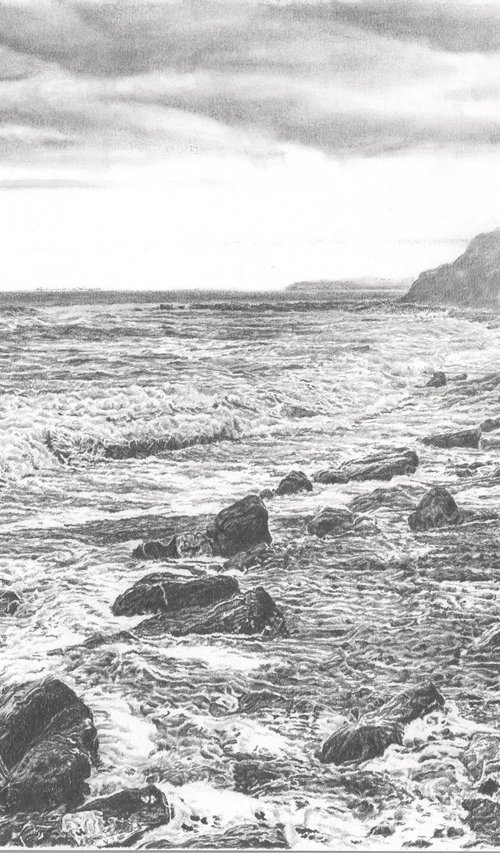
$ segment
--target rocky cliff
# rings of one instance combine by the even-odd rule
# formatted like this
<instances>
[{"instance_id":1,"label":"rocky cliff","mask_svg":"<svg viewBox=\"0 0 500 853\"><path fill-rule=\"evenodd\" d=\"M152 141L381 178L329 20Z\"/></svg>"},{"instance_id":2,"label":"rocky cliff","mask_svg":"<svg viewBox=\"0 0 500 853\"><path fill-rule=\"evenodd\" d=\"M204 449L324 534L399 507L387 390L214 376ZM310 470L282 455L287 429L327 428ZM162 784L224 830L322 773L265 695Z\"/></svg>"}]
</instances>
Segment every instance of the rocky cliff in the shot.
<instances>
[{"instance_id":1,"label":"rocky cliff","mask_svg":"<svg viewBox=\"0 0 500 853\"><path fill-rule=\"evenodd\" d=\"M500 303L500 228L491 232L478 235L470 243L465 252L453 262L422 273L413 284L409 291L403 298L403 302L417 302L431 304L454 305L469 307L498 307Z\"/></svg>"}]
</instances>

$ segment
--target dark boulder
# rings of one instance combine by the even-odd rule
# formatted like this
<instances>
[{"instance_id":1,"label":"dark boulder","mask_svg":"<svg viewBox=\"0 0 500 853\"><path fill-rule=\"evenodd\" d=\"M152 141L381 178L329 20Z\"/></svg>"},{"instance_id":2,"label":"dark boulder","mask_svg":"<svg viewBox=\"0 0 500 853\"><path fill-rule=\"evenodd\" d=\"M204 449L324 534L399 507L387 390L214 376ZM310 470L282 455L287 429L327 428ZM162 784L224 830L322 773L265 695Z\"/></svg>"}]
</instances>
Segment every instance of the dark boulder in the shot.
<instances>
[{"instance_id":1,"label":"dark boulder","mask_svg":"<svg viewBox=\"0 0 500 853\"><path fill-rule=\"evenodd\" d=\"M441 448L450 449L456 447L474 448L478 449L481 433L480 429L474 428L453 432L433 435L423 438L422 442L427 445Z\"/></svg>"},{"instance_id":2,"label":"dark boulder","mask_svg":"<svg viewBox=\"0 0 500 853\"><path fill-rule=\"evenodd\" d=\"M441 387L445 386L447 381L446 378L446 374L442 371L435 371L430 380L426 384L427 387Z\"/></svg>"},{"instance_id":3,"label":"dark boulder","mask_svg":"<svg viewBox=\"0 0 500 853\"><path fill-rule=\"evenodd\" d=\"M421 531L425 531L430 529L459 524L463 518L451 494L443 487L434 487L423 497L414 513L409 516L408 521L411 530L415 532Z\"/></svg>"},{"instance_id":4,"label":"dark boulder","mask_svg":"<svg viewBox=\"0 0 500 853\"><path fill-rule=\"evenodd\" d=\"M444 705L444 699L431 681L405 690L383 705L377 711L365 716L359 725L346 724L331 735L321 748L320 759L323 763L333 763L337 765L355 761L364 761L382 755L387 747L392 744L401 745L404 726L413 720L428 714Z\"/></svg>"},{"instance_id":5,"label":"dark boulder","mask_svg":"<svg viewBox=\"0 0 500 853\"><path fill-rule=\"evenodd\" d=\"M352 480L357 481L372 480L391 480L394 476L414 473L419 463L418 455L408 448L403 447L392 450L382 451L360 459L347 461L338 468L320 472L314 478L317 482L326 483L344 483Z\"/></svg>"},{"instance_id":6,"label":"dark boulder","mask_svg":"<svg viewBox=\"0 0 500 853\"><path fill-rule=\"evenodd\" d=\"M276 495L286 495L298 493L303 491L308 492L312 491L313 487L311 482L305 474L301 471L294 470L281 480L276 491Z\"/></svg>"},{"instance_id":7,"label":"dark boulder","mask_svg":"<svg viewBox=\"0 0 500 853\"><path fill-rule=\"evenodd\" d=\"M347 724L333 733L323 745L320 757L321 763L332 763L339 765L356 761L365 761L383 755L387 747L393 744L402 745L403 727L395 723L381 724L375 725L364 725L357 727Z\"/></svg>"},{"instance_id":8,"label":"dark boulder","mask_svg":"<svg viewBox=\"0 0 500 853\"><path fill-rule=\"evenodd\" d=\"M97 798L86 802L77 809L77 813L93 811L99 815L102 823L97 825L97 838L88 838L86 842L99 841L99 836L104 836L107 842L106 846L129 846L140 839L145 833L157 827L168 824L174 816L174 811L163 792L153 784L145 787L125 789L110 795Z\"/></svg>"},{"instance_id":9,"label":"dark boulder","mask_svg":"<svg viewBox=\"0 0 500 853\"><path fill-rule=\"evenodd\" d=\"M125 615L130 616L140 614L168 612L174 612L186 607L206 607L226 599L239 592L239 587L237 581L231 577L222 575L186 581L173 580L170 575L163 573L154 573L144 577L118 597L112 607L112 611L115 616Z\"/></svg>"},{"instance_id":10,"label":"dark boulder","mask_svg":"<svg viewBox=\"0 0 500 853\"><path fill-rule=\"evenodd\" d=\"M157 636L167 634L175 636L184 636L190 634L199 634L204 635L216 633L231 634L259 634L264 632L272 634L286 633L284 615L269 595L261 586L254 590L233 596L227 600L208 606L185 608L181 612L164 614L141 622L134 630L134 634L140 636Z\"/></svg>"},{"instance_id":11,"label":"dark boulder","mask_svg":"<svg viewBox=\"0 0 500 853\"><path fill-rule=\"evenodd\" d=\"M14 615L19 607L21 600L18 594L12 590L2 590L0 593L0 616Z\"/></svg>"},{"instance_id":12,"label":"dark boulder","mask_svg":"<svg viewBox=\"0 0 500 853\"><path fill-rule=\"evenodd\" d=\"M97 736L91 711L67 685L57 679L48 679L11 688L0 699L0 751L8 776L0 794L0 802L10 811L38 811L56 807L62 804L77 803L83 796L86 790L85 780L97 758Z\"/></svg>"},{"instance_id":13,"label":"dark boulder","mask_svg":"<svg viewBox=\"0 0 500 853\"><path fill-rule=\"evenodd\" d=\"M471 798L463 801L462 806L468 813L466 821L472 831L489 847L493 847L497 848L500 844L500 802L491 799L481 798Z\"/></svg>"},{"instance_id":14,"label":"dark boulder","mask_svg":"<svg viewBox=\"0 0 500 853\"><path fill-rule=\"evenodd\" d=\"M261 543L271 544L272 539L268 527L268 512L262 500L257 495L249 495L221 511L207 529L206 534L212 545L214 553L226 557L230 557L241 551L250 549Z\"/></svg>"},{"instance_id":15,"label":"dark boulder","mask_svg":"<svg viewBox=\"0 0 500 853\"><path fill-rule=\"evenodd\" d=\"M309 523L307 529L310 534L320 537L340 535L352 530L354 525L354 516L349 510L342 508L325 507L317 513Z\"/></svg>"}]
</instances>

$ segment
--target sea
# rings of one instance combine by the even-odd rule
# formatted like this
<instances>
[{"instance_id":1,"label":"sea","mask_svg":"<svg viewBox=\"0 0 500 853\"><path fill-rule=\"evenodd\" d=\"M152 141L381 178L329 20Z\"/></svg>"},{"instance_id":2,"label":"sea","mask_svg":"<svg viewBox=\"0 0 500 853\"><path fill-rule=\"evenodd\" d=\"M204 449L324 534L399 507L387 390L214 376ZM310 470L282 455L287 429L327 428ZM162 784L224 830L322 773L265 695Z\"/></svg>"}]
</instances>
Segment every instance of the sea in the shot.
<instances>
[{"instance_id":1,"label":"sea","mask_svg":"<svg viewBox=\"0 0 500 853\"><path fill-rule=\"evenodd\" d=\"M428 434L470 427L500 413L500 322L493 314L402 304L396 292L344 290L335 293L71 293L3 294L0 303L0 576L2 588L16 591L22 601L16 614L0 617L0 686L56 675L70 685L93 711L100 744L100 763L89 780L91 797L153 783L165 792L174 812L170 823L137 837L135 847L288 847L292 849L397 849L408 846L448 849L478 842L462 805L474 784L460 758L474 733L498 731L499 666L461 656L499 619L498 527L491 521L472 523L468 531L414 535L407 525L408 510L384 506L370 515L364 532L320 540L307 533L307 523L321 506L345 507L356 497L383 486L418 496L433 485L446 485L460 504L487 515L500 508L500 443L492 432L479 448L440 449L421 444ZM243 591L262 585L286 614L288 637L196 636L148 640L123 637L88 648L81 645L88 637L130 630L144 617L114 617L112 601L146 573L166 568L183 580L227 571L222 558L205 557L160 563L132 558L133 549L147 539L167 540L174 530L190 529L242 497L273 487L291 470L313 473L374 452L404 446L416 450L421 463L414 474L395 477L391 482L314 483L313 491L266 500L274 555L257 567L232 571ZM401 689L431 678L446 697L445 708L407 726L402 744L389 747L383 756L348 768L322 764L318 754L325 739L344 722L357 720ZM105 846L113 841L92 812L65 816L65 829L83 846ZM426 387L437 369L448 374L445 388ZM450 552L468 557L456 574Z\"/></svg>"}]
</instances>

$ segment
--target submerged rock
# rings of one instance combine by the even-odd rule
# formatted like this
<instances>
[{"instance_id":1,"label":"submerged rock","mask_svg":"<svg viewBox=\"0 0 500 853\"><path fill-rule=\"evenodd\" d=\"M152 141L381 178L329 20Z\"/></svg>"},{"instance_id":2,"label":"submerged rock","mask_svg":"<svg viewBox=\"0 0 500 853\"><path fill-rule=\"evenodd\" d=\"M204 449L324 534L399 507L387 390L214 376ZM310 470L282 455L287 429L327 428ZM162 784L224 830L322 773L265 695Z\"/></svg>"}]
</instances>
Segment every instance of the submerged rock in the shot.
<instances>
[{"instance_id":1,"label":"submerged rock","mask_svg":"<svg viewBox=\"0 0 500 853\"><path fill-rule=\"evenodd\" d=\"M281 480L276 491L276 495L284 495L293 494L305 491L309 492L313 490L313 486L311 482L308 478L302 471L292 470L288 475Z\"/></svg>"},{"instance_id":2,"label":"submerged rock","mask_svg":"<svg viewBox=\"0 0 500 853\"><path fill-rule=\"evenodd\" d=\"M368 494L360 495L352 500L349 505L350 509L356 513L364 513L376 510L385 507L395 510L404 510L416 508L417 503L417 499L413 493L401 487L396 486L388 488L378 488Z\"/></svg>"},{"instance_id":3,"label":"submerged rock","mask_svg":"<svg viewBox=\"0 0 500 853\"><path fill-rule=\"evenodd\" d=\"M480 429L474 428L454 432L432 435L421 440L424 444L437 447L450 449L455 447L478 448L481 434Z\"/></svg>"},{"instance_id":4,"label":"submerged rock","mask_svg":"<svg viewBox=\"0 0 500 853\"><path fill-rule=\"evenodd\" d=\"M355 761L365 761L382 755L387 747L393 744L402 745L403 727L413 720L426 715L444 705L444 699L433 683L429 682L405 690L379 708L377 712L365 716L364 721L357 725L346 724L331 735L323 745L319 759L324 763L333 763L337 765Z\"/></svg>"},{"instance_id":5,"label":"submerged rock","mask_svg":"<svg viewBox=\"0 0 500 853\"><path fill-rule=\"evenodd\" d=\"M156 573L145 576L116 599L112 607L112 611L115 616L125 615L130 616L140 614L178 611L183 608L196 606L200 607L209 606L226 599L239 592L239 587L237 581L231 577L227 576L206 577L198 579L185 581L174 580L167 573Z\"/></svg>"},{"instance_id":6,"label":"submerged rock","mask_svg":"<svg viewBox=\"0 0 500 853\"><path fill-rule=\"evenodd\" d=\"M380 480L391 480L394 476L414 473L419 463L418 455L409 448L403 447L392 450L382 451L360 459L347 461L338 468L320 472L313 477L317 482L326 483L344 483L351 480L360 481L375 479Z\"/></svg>"},{"instance_id":7,"label":"submerged rock","mask_svg":"<svg viewBox=\"0 0 500 853\"><path fill-rule=\"evenodd\" d=\"M154 540L145 542L133 550L132 556L138 559L174 559L177 555L177 550L175 544L175 536L168 544L167 544Z\"/></svg>"},{"instance_id":8,"label":"submerged rock","mask_svg":"<svg viewBox=\"0 0 500 853\"><path fill-rule=\"evenodd\" d=\"M241 551L249 549L261 543L271 544L272 540L268 527L268 512L262 500L257 495L250 495L234 503L219 513L206 531L208 538L212 544L215 553L226 557L230 557Z\"/></svg>"},{"instance_id":9,"label":"submerged rock","mask_svg":"<svg viewBox=\"0 0 500 853\"><path fill-rule=\"evenodd\" d=\"M307 528L308 532L321 538L325 536L340 535L353 529L354 523L354 516L349 510L342 508L325 507L317 513L309 523Z\"/></svg>"},{"instance_id":10,"label":"submerged rock","mask_svg":"<svg viewBox=\"0 0 500 853\"><path fill-rule=\"evenodd\" d=\"M283 613L263 587L259 587L254 590L233 596L229 599L210 606L183 608L181 612L164 614L141 622L134 630L134 634L141 636L154 636L168 634L175 636L184 636L190 634L199 634L203 635L216 633L231 634L259 634L265 632L273 635L286 633L286 626Z\"/></svg>"},{"instance_id":11,"label":"submerged rock","mask_svg":"<svg viewBox=\"0 0 500 853\"><path fill-rule=\"evenodd\" d=\"M224 564L224 571L239 571L244 572L256 567L264 564L271 560L275 556L272 548L265 543L261 543L254 548L247 551L240 552L227 560Z\"/></svg>"},{"instance_id":12,"label":"submerged rock","mask_svg":"<svg viewBox=\"0 0 500 853\"><path fill-rule=\"evenodd\" d=\"M91 769L97 758L97 736L91 711L67 685L57 679L50 678L40 682L34 682L11 688L0 698L0 752L8 775L0 792L0 802L10 811L39 811L79 801L86 791L85 779L90 775Z\"/></svg>"},{"instance_id":13,"label":"submerged rock","mask_svg":"<svg viewBox=\"0 0 500 853\"><path fill-rule=\"evenodd\" d=\"M0 593L0 616L14 615L19 607L21 600L18 594L12 590L2 590Z\"/></svg>"},{"instance_id":14,"label":"submerged rock","mask_svg":"<svg viewBox=\"0 0 500 853\"><path fill-rule=\"evenodd\" d=\"M441 387L445 386L447 381L446 374L442 371L435 371L430 380L426 384L427 387Z\"/></svg>"},{"instance_id":15,"label":"submerged rock","mask_svg":"<svg viewBox=\"0 0 500 853\"><path fill-rule=\"evenodd\" d=\"M290 847L282 830L268 825L264 820L262 823L250 822L234 823L222 829L215 828L208 830L202 834L197 834L191 839L183 844L183 848L187 849L230 850L243 850L266 849L271 850L286 849ZM169 849L173 846L170 840L158 840L146 845L145 849Z\"/></svg>"},{"instance_id":16,"label":"submerged rock","mask_svg":"<svg viewBox=\"0 0 500 853\"><path fill-rule=\"evenodd\" d=\"M428 530L434 528L460 524L462 518L461 514L451 494L443 487L434 487L424 496L418 505L416 511L409 516L408 521L411 530L415 532Z\"/></svg>"}]
</instances>

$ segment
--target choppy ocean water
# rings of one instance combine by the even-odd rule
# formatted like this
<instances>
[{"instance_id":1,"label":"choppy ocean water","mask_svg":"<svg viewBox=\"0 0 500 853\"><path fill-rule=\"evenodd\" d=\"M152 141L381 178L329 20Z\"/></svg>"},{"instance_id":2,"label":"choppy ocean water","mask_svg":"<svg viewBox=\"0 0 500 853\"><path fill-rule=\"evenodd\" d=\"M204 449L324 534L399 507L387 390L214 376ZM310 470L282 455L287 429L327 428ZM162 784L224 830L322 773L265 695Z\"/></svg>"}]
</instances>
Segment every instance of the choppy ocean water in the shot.
<instances>
[{"instance_id":1,"label":"choppy ocean water","mask_svg":"<svg viewBox=\"0 0 500 853\"><path fill-rule=\"evenodd\" d=\"M343 296L329 301L215 296L181 301L173 295L159 302L0 305L0 496L0 578L23 598L16 616L0 618L0 679L6 684L54 673L69 683L94 711L102 763L89 782L93 795L154 781L173 799L176 819L140 841L183 845L242 825L272 839L276 830L291 848L392 848L422 840L442 850L450 846L449 827L462 831L461 845L474 841L459 807L469 782L459 756L472 731L495 728L499 697L495 668L473 663L457 669L455 649L479 636L498 616L498 572L480 554L498 544L497 531L487 527L464 534L472 565L490 576L477 579L436 576L431 559L413 570L408 563L445 547L447 533L414 538L402 513L377 513L378 534L312 542L305 521L322 505L342 506L381 483L316 486L313 492L269 501L270 527L280 558L237 576L242 590L262 584L284 609L291 631L288 638L192 637L159 642L116 642L91 649L69 649L96 632L111 633L142 619L111 616L112 600L156 565L132 559L132 549L145 538L155 538L211 514L247 494L274 486L292 467L311 473L379 449L408 445L418 451L421 463L415 474L396 478L390 485L445 484L467 508L499 509L500 481L489 477L500 464L500 448L438 450L418 443L427 434L470 426L499 413L499 389L473 382L500 369L497 320L440 310L416 310L383 298ZM337 725L424 676L437 680L447 700L446 710L409 726L403 744L363 767L361 776L319 763L316 750ZM220 571L222 560L206 559L168 564L181 577ZM345 559L372 555L386 564L386 570L345 570ZM438 390L424 387L433 369L469 377ZM84 822L75 829L83 843L102 842L98 827ZM477 477L459 477L457 465L481 462ZM426 767L425 749L439 766ZM386 824L391 834L373 832Z\"/></svg>"}]
</instances>

